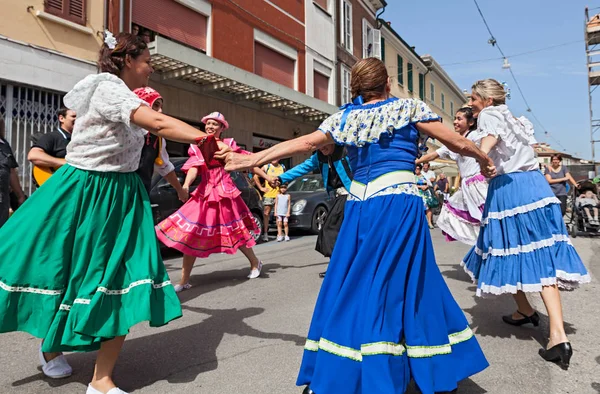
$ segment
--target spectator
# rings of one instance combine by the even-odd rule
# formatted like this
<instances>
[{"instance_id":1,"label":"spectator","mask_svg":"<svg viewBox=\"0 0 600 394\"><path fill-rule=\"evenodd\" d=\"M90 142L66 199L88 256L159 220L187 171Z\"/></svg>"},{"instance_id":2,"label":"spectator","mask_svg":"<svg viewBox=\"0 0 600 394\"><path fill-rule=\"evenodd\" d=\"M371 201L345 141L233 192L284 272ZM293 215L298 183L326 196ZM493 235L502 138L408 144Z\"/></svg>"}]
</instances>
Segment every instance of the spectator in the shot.
<instances>
[{"instance_id":1,"label":"spectator","mask_svg":"<svg viewBox=\"0 0 600 394\"><path fill-rule=\"evenodd\" d=\"M0 118L0 226L1 228L8 219L10 207L10 197L11 189L16 195L20 206L25 200L25 196L21 187L16 169L18 165L8 141L5 139L4 120Z\"/></svg>"},{"instance_id":2,"label":"spectator","mask_svg":"<svg viewBox=\"0 0 600 394\"><path fill-rule=\"evenodd\" d=\"M431 188L433 188L435 182L437 177L435 171L434 171L430 168L430 164L429 162L426 162L422 163L422 169L421 173L425 178L427 182L427 185Z\"/></svg>"},{"instance_id":3,"label":"spectator","mask_svg":"<svg viewBox=\"0 0 600 394\"><path fill-rule=\"evenodd\" d=\"M422 167L420 164L415 166L416 183L419 193L422 198L424 203L424 207L426 214L428 225L430 229L434 229L433 222L433 215L432 211L430 207L430 201L432 197L429 186L428 185L426 176L422 172Z\"/></svg>"},{"instance_id":4,"label":"spectator","mask_svg":"<svg viewBox=\"0 0 600 394\"><path fill-rule=\"evenodd\" d=\"M275 211L277 227L277 242L286 241L290 241L289 234L289 227L288 223L291 212L291 199L289 194L287 194L287 184L282 184L279 188L279 193L277 196L274 209ZM284 233L281 231L283 226ZM285 238L283 237L285 232Z\"/></svg>"},{"instance_id":5,"label":"spectator","mask_svg":"<svg viewBox=\"0 0 600 394\"><path fill-rule=\"evenodd\" d=\"M258 175L256 173L254 176L255 183L263 193L264 221L264 226L263 241L269 241L268 235L269 223L270 216L277 196L279 191L279 187L271 187L268 182L263 185ZM279 160L275 160L261 168L268 177L277 177L281 175L285 172L285 166L279 163Z\"/></svg>"},{"instance_id":6,"label":"spectator","mask_svg":"<svg viewBox=\"0 0 600 394\"><path fill-rule=\"evenodd\" d=\"M549 183L553 193L560 200L562 216L565 216L567 205L567 182L571 183L573 186L577 186L577 182L572 177L567 167L562 165L562 156L559 154L554 154L551 158L551 165L545 169L545 178Z\"/></svg>"},{"instance_id":7,"label":"spectator","mask_svg":"<svg viewBox=\"0 0 600 394\"><path fill-rule=\"evenodd\" d=\"M449 196L449 182L444 172L440 173L439 177L434 187L434 190L437 196L441 196L442 198L442 202L447 200Z\"/></svg>"}]
</instances>

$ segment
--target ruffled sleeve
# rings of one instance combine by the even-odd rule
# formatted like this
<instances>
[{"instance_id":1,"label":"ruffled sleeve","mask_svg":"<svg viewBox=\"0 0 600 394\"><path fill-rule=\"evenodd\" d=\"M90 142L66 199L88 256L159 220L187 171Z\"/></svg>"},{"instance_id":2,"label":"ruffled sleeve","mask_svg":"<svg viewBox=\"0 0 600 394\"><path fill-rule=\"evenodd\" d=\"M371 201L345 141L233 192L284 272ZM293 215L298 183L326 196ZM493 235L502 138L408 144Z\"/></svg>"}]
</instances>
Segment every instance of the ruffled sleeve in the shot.
<instances>
[{"instance_id":1,"label":"ruffled sleeve","mask_svg":"<svg viewBox=\"0 0 600 394\"><path fill-rule=\"evenodd\" d=\"M440 158L444 159L448 159L456 161L458 158L458 154L449 150L446 146L442 146L442 147L436 150L436 152Z\"/></svg>"},{"instance_id":2,"label":"ruffled sleeve","mask_svg":"<svg viewBox=\"0 0 600 394\"><path fill-rule=\"evenodd\" d=\"M441 119L439 115L432 111L429 106L422 101L417 99L412 99L409 107L410 109L410 118L409 123L414 123L432 121L438 121Z\"/></svg>"},{"instance_id":3,"label":"ruffled sleeve","mask_svg":"<svg viewBox=\"0 0 600 394\"><path fill-rule=\"evenodd\" d=\"M205 165L205 161L198 147L194 145L190 145L188 152L189 158L182 167L182 172L186 172L195 167L201 167Z\"/></svg>"},{"instance_id":4,"label":"ruffled sleeve","mask_svg":"<svg viewBox=\"0 0 600 394\"><path fill-rule=\"evenodd\" d=\"M98 84L91 98L90 105L93 108L104 118L115 123L123 123L130 127L130 121L131 113L142 105L148 105L123 84L117 83L110 81L103 81Z\"/></svg>"},{"instance_id":5,"label":"ruffled sleeve","mask_svg":"<svg viewBox=\"0 0 600 394\"><path fill-rule=\"evenodd\" d=\"M484 137L490 135L496 138L500 139L504 136L506 136L506 131L507 127L503 118L502 114L496 111L487 111L483 110L480 114L477 120L478 122L478 127L480 134Z\"/></svg>"}]
</instances>

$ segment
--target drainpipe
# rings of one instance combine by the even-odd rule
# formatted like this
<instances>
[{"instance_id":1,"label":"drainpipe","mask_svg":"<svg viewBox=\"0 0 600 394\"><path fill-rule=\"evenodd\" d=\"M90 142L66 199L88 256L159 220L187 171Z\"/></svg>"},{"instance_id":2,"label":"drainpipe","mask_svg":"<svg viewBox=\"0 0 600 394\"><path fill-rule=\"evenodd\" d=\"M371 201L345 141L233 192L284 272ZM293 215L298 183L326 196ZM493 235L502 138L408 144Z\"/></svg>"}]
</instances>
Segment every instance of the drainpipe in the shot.
<instances>
[{"instance_id":1,"label":"drainpipe","mask_svg":"<svg viewBox=\"0 0 600 394\"><path fill-rule=\"evenodd\" d=\"M124 31L124 0L119 0L119 33Z\"/></svg>"}]
</instances>

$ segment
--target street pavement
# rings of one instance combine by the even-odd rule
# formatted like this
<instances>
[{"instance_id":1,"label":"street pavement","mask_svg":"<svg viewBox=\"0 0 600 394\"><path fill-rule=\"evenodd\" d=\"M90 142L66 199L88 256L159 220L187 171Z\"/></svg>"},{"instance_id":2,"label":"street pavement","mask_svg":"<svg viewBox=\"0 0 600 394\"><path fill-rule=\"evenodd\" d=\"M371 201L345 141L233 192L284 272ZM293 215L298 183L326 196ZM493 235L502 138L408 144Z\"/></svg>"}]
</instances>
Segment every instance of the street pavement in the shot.
<instances>
[{"instance_id":1,"label":"street pavement","mask_svg":"<svg viewBox=\"0 0 600 394\"><path fill-rule=\"evenodd\" d=\"M256 247L256 253L265 261L263 277L247 281L248 265L242 255L231 256L221 255L198 261L192 276L193 288L182 293L183 317L161 328L150 328L146 323L134 327L126 342L115 372L115 379L123 390L138 393L275 394L300 393L295 381L313 308L321 282L317 274L327 268L327 260L314 251L315 236L300 236L287 243L269 242ZM575 352L568 372L541 359L537 350L546 343L548 319L544 313L539 328L517 328L501 323L501 316L515 310L510 296L475 298L473 285L458 264L468 249L465 245L445 242L436 228L432 233L439 267L459 305L463 308L490 363L490 368L462 382L459 387L460 394L502 393L600 393L600 288L595 278L600 277L600 239L578 238L572 240L594 278L593 282L574 292L563 292L566 328ZM66 356L76 371L72 377L64 380L50 380L43 377L37 362L38 340L25 333L0 334L0 393L84 393L92 374L95 353L74 353ZM173 281L179 280L181 258L167 259L166 264ZM541 313L544 309L539 295L532 295L531 300ZM408 393L418 393L412 387Z\"/></svg>"}]
</instances>

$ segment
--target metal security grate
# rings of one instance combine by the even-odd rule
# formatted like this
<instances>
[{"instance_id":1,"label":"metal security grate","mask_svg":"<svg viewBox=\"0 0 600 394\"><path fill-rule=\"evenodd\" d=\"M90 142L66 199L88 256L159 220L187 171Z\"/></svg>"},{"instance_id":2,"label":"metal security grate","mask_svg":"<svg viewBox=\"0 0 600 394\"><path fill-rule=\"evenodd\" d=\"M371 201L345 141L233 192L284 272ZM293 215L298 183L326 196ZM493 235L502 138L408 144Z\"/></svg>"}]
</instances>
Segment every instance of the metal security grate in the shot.
<instances>
[{"instance_id":1,"label":"metal security grate","mask_svg":"<svg viewBox=\"0 0 600 394\"><path fill-rule=\"evenodd\" d=\"M58 126L57 119L57 113L61 105L63 94L25 86L10 84L0 81L0 113L4 120L6 128L6 138L9 142L15 154L19 167L19 176L25 193L30 195L33 190L33 186L31 174L32 165L27 159L28 152L31 147L32 136L37 133L46 133L52 131Z\"/></svg>"}]
</instances>

